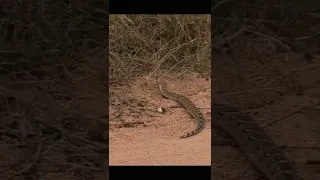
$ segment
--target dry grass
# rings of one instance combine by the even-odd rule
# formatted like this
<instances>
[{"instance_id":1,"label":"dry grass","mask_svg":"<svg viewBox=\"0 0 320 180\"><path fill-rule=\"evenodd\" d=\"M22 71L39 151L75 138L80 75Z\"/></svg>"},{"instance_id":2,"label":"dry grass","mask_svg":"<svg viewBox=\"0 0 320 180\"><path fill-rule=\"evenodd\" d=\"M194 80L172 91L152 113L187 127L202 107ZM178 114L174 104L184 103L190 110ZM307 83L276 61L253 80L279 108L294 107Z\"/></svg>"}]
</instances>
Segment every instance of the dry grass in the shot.
<instances>
[{"instance_id":1,"label":"dry grass","mask_svg":"<svg viewBox=\"0 0 320 180\"><path fill-rule=\"evenodd\" d=\"M319 14L319 2L310 0L306 1L268 1L260 0L258 1L221 1L212 8L213 12L213 35L216 40L213 40L213 47L221 50L221 46L227 42L233 51L259 51L268 54L280 51L310 52L315 52L315 48L318 48L320 27ZM221 36L223 37L221 41Z\"/></svg>"},{"instance_id":2,"label":"dry grass","mask_svg":"<svg viewBox=\"0 0 320 180\"><path fill-rule=\"evenodd\" d=\"M100 61L106 61L107 57L106 47L108 34L107 25L107 11L98 7L107 7L107 4L94 4L87 1L72 1L72 3L64 1L8 1L1 1L0 14L0 142L0 179L106 179L103 171L106 167L102 160L107 161L107 146L102 138L95 137L89 132L97 132L98 127L88 126L93 124L92 115L78 108L81 104L108 98L106 93L103 98L92 92L93 85L87 85L98 78Z\"/></svg>"},{"instance_id":3,"label":"dry grass","mask_svg":"<svg viewBox=\"0 0 320 180\"><path fill-rule=\"evenodd\" d=\"M187 71L210 74L211 46L210 33L211 35L211 20L210 15L110 15L109 34L110 39L109 44L110 83L112 84L138 77L144 74L150 74L154 73L158 70L167 70L171 72L180 72Z\"/></svg>"}]
</instances>

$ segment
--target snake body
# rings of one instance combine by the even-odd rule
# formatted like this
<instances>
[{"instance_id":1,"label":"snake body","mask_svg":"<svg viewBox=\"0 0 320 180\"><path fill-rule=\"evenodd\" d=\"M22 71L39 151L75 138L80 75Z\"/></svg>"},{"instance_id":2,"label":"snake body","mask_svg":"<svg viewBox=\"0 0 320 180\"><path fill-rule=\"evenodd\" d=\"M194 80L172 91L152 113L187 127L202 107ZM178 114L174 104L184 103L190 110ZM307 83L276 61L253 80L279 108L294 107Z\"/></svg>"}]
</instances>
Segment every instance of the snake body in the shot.
<instances>
[{"instance_id":1,"label":"snake body","mask_svg":"<svg viewBox=\"0 0 320 180\"><path fill-rule=\"evenodd\" d=\"M282 151L278 148L272 140L263 129L259 126L255 120L241 112L236 108L224 105L218 104L214 104L212 107L213 116L215 125L220 128L224 131L235 140L239 147L252 164L267 177L268 180L295 180L296 178L295 172L290 161L286 157Z\"/></svg>"},{"instance_id":2,"label":"snake body","mask_svg":"<svg viewBox=\"0 0 320 180\"><path fill-rule=\"evenodd\" d=\"M182 105L186 110L189 114L195 118L197 122L197 128L190 132L186 134L181 136L180 138L186 138L197 134L202 130L204 129L204 118L202 114L198 108L190 100L184 96L168 91L167 85L165 81L164 80L160 80L159 87L161 94L165 97L176 101Z\"/></svg>"}]
</instances>

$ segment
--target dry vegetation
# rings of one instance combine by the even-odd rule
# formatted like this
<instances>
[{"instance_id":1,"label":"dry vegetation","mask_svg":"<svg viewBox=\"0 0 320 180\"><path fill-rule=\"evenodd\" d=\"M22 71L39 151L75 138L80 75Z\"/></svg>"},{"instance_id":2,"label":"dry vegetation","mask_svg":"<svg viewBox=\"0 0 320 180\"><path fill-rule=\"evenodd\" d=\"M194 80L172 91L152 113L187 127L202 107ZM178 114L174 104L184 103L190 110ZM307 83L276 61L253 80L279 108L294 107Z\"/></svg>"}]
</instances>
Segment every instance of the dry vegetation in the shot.
<instances>
[{"instance_id":1,"label":"dry vegetation","mask_svg":"<svg viewBox=\"0 0 320 180\"><path fill-rule=\"evenodd\" d=\"M99 78L104 72L98 68L106 64L107 54L106 50L108 34L107 26L108 22L107 2L96 4L85 1L71 1L71 4L64 1L1 1L0 14L0 142L0 179L106 179L107 157L108 153L107 142L103 137L103 130L98 129L103 125L94 125L100 116L106 115L107 99L106 89L101 84ZM104 107L104 111L97 112L89 111L88 106L92 109L100 109ZM98 105L93 103L105 99ZM99 88L103 90L98 94Z\"/></svg>"},{"instance_id":2,"label":"dry vegetation","mask_svg":"<svg viewBox=\"0 0 320 180\"><path fill-rule=\"evenodd\" d=\"M319 11L320 3L317 1L306 0L308 1L262 1L221 1L212 7L213 13L213 47L220 49L222 45L227 42L231 46L233 51L258 51L256 48L259 48L259 53L267 50L266 54L275 52L275 49L279 50L300 52L309 51L315 52L314 48L319 48L319 34L320 30ZM265 47L261 47L261 44L266 44ZM242 46L244 48L237 49Z\"/></svg>"},{"instance_id":3,"label":"dry vegetation","mask_svg":"<svg viewBox=\"0 0 320 180\"><path fill-rule=\"evenodd\" d=\"M110 83L112 85L121 84L138 77L148 74L153 75L160 70L165 70L173 73L194 72L201 74L210 74L211 45L210 36L211 22L210 15L110 15L110 25L109 23L110 37L109 45Z\"/></svg>"}]
</instances>

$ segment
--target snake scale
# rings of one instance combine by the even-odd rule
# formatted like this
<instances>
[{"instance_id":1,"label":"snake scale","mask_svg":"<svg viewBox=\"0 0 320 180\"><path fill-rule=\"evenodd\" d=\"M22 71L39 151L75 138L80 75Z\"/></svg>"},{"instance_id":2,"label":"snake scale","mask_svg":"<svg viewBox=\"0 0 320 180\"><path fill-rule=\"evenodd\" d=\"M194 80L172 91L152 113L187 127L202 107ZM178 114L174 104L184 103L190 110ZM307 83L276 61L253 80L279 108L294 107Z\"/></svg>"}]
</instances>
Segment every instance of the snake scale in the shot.
<instances>
[{"instance_id":1,"label":"snake scale","mask_svg":"<svg viewBox=\"0 0 320 180\"><path fill-rule=\"evenodd\" d=\"M168 91L167 84L164 80L160 80L159 87L159 89L162 95L167 98L174 100L181 104L186 110L186 111L196 119L197 123L197 128L190 132L186 134L181 136L180 138L185 138L196 135L197 134L202 130L204 129L204 118L202 114L198 108L187 98L184 96Z\"/></svg>"},{"instance_id":2,"label":"snake scale","mask_svg":"<svg viewBox=\"0 0 320 180\"><path fill-rule=\"evenodd\" d=\"M212 108L214 123L217 127L221 129L234 139L244 154L255 167L266 176L268 180L297 180L296 174L292 166L292 164L284 154L275 144L272 140L263 129L257 123L257 122L247 115L240 112L237 108L224 105L220 104L213 104Z\"/></svg>"}]
</instances>

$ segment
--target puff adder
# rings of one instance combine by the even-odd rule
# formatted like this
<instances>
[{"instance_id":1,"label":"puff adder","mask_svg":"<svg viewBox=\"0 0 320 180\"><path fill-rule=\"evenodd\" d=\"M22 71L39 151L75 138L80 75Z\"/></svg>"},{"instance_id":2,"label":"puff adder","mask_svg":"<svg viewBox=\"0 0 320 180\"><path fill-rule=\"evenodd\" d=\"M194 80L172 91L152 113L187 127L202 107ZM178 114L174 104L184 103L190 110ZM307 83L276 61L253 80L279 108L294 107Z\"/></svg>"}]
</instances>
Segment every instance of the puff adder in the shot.
<instances>
[{"instance_id":1,"label":"puff adder","mask_svg":"<svg viewBox=\"0 0 320 180\"><path fill-rule=\"evenodd\" d=\"M190 132L186 134L181 136L180 138L185 138L196 135L197 134L204 129L204 118L200 110L196 107L194 103L190 102L192 101L190 100L184 96L168 91L167 87L167 83L163 80L160 80L159 87L161 94L165 97L174 100L179 103L185 108L188 113L196 119L197 124L197 128Z\"/></svg>"},{"instance_id":2,"label":"puff adder","mask_svg":"<svg viewBox=\"0 0 320 180\"><path fill-rule=\"evenodd\" d=\"M216 126L224 131L235 140L244 154L255 167L266 176L268 180L294 180L298 179L296 175L295 171L291 163L285 155L276 145L263 129L258 124L258 123L249 116L241 112L237 108L219 104L213 104L212 109L214 121L213 121Z\"/></svg>"}]
</instances>

